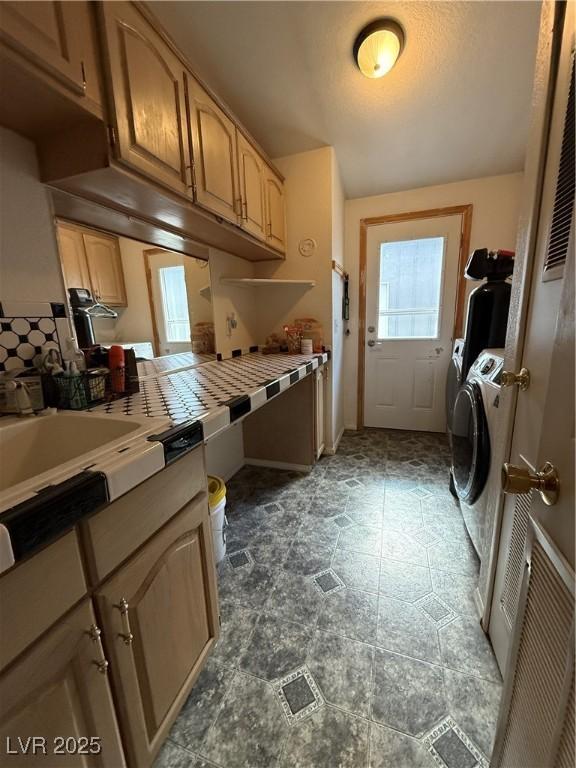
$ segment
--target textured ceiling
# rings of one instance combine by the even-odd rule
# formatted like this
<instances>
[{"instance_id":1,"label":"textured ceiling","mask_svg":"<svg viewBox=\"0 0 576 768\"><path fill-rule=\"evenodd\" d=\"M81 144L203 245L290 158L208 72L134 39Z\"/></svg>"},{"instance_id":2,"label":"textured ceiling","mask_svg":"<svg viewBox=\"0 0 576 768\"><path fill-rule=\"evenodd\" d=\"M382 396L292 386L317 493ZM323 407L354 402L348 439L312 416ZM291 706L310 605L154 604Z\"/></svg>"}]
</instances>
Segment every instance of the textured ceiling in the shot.
<instances>
[{"instance_id":1,"label":"textured ceiling","mask_svg":"<svg viewBox=\"0 0 576 768\"><path fill-rule=\"evenodd\" d=\"M347 197L357 197L521 170L523 165L540 7L538 2L404 2L298 2L150 2L149 5L198 72L220 95L273 158L329 145L335 146ZM356 33L368 22L385 14L400 20L406 32L406 47L395 68L382 79L370 80L362 76L353 63L351 51Z\"/></svg>"}]
</instances>

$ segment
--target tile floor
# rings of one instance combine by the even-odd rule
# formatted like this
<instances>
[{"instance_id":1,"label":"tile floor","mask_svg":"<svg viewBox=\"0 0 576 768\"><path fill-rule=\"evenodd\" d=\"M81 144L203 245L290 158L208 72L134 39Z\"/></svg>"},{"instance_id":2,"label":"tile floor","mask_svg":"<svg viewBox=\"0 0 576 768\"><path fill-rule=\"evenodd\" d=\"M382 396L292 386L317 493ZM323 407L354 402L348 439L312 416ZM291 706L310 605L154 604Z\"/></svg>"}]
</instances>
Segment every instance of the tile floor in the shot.
<instances>
[{"instance_id":1,"label":"tile floor","mask_svg":"<svg viewBox=\"0 0 576 768\"><path fill-rule=\"evenodd\" d=\"M344 434L337 456L323 458L310 475L245 466L228 484L228 556L219 570L222 636L175 724L156 764L157 768L281 768L434 768L474 768L489 765L502 681L489 643L479 628L473 596L479 564L448 488L449 451L443 435L365 429Z\"/></svg>"}]
</instances>

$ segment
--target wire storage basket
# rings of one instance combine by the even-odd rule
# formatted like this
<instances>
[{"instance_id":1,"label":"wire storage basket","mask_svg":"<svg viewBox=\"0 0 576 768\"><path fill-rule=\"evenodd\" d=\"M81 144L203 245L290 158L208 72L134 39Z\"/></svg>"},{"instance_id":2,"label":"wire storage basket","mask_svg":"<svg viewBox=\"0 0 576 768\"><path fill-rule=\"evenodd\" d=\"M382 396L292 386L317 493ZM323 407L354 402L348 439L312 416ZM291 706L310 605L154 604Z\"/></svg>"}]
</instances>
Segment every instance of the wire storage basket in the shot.
<instances>
[{"instance_id":1,"label":"wire storage basket","mask_svg":"<svg viewBox=\"0 0 576 768\"><path fill-rule=\"evenodd\" d=\"M96 370L98 371L84 371L74 375L59 374L51 377L56 385L58 394L57 408L71 410L81 410L106 400L112 390L111 375L108 371Z\"/></svg>"}]
</instances>

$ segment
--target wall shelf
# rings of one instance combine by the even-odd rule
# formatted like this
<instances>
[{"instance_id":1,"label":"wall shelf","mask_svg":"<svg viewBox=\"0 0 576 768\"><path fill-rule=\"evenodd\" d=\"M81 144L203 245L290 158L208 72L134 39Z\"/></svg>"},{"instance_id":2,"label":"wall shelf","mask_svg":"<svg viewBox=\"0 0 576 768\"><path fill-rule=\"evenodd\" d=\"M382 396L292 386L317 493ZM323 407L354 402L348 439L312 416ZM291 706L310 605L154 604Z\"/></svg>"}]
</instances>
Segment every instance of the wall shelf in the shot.
<instances>
[{"instance_id":1,"label":"wall shelf","mask_svg":"<svg viewBox=\"0 0 576 768\"><path fill-rule=\"evenodd\" d=\"M220 284L250 287L274 287L291 286L311 288L316 285L314 280L281 279L265 278L242 278L220 277Z\"/></svg>"}]
</instances>

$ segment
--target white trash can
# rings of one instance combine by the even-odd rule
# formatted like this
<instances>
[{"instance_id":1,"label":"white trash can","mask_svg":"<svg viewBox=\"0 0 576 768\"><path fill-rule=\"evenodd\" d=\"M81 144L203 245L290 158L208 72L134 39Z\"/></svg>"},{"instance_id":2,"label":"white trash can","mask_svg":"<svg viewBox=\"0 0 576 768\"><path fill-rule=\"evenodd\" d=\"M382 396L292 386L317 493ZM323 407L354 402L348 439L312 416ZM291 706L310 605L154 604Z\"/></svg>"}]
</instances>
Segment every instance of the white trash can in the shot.
<instances>
[{"instance_id":1,"label":"white trash can","mask_svg":"<svg viewBox=\"0 0 576 768\"><path fill-rule=\"evenodd\" d=\"M226 554L226 534L227 522L225 514L226 500L226 487L224 482L221 478L214 476L208 476L209 505L214 555L216 564L220 563L224 558Z\"/></svg>"}]
</instances>

